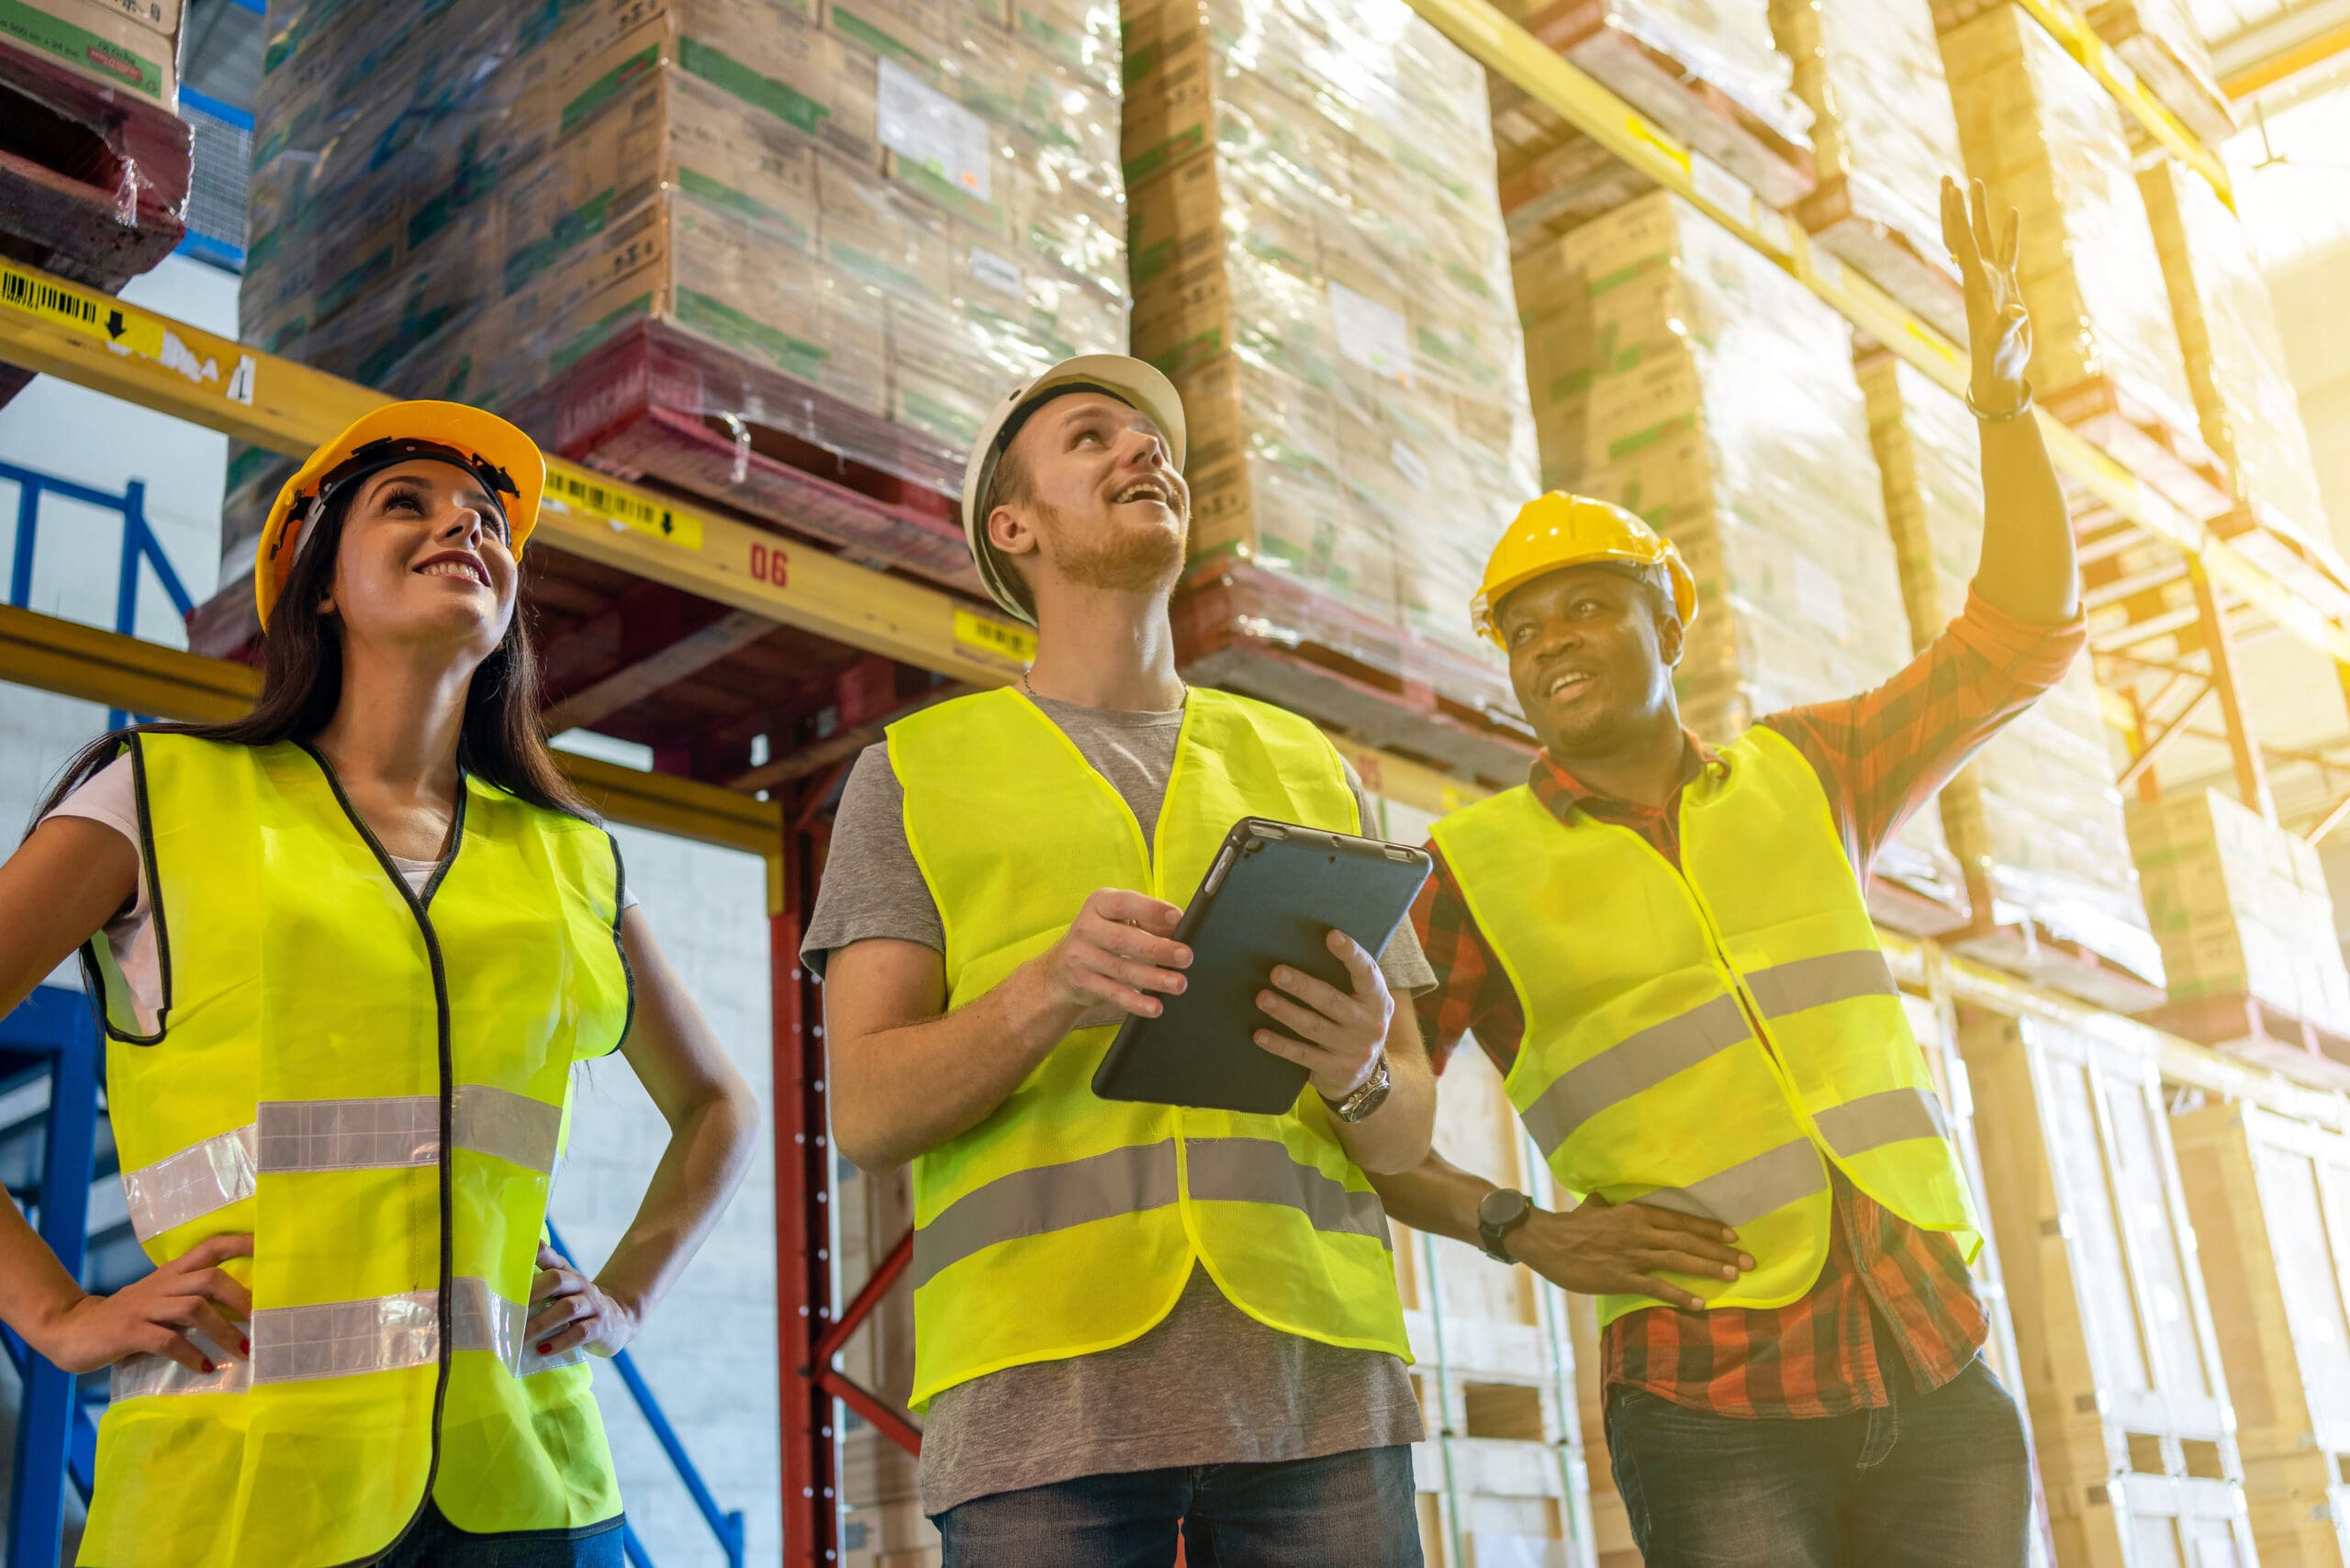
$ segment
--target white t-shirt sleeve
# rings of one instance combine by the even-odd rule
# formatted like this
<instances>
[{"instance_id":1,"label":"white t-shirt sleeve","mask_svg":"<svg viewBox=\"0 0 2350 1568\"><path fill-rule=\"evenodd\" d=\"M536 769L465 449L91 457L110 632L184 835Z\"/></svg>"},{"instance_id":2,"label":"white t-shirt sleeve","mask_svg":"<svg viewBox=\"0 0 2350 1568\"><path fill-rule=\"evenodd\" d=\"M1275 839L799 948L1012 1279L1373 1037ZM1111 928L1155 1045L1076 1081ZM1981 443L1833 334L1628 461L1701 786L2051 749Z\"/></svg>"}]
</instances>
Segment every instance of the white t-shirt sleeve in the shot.
<instances>
[{"instance_id":1,"label":"white t-shirt sleeve","mask_svg":"<svg viewBox=\"0 0 2350 1568\"><path fill-rule=\"evenodd\" d=\"M127 754L114 759L71 792L47 816L51 817L82 817L100 823L118 832L140 856L140 868L130 909L118 918L118 923L136 920L145 914L147 895L132 758Z\"/></svg>"}]
</instances>

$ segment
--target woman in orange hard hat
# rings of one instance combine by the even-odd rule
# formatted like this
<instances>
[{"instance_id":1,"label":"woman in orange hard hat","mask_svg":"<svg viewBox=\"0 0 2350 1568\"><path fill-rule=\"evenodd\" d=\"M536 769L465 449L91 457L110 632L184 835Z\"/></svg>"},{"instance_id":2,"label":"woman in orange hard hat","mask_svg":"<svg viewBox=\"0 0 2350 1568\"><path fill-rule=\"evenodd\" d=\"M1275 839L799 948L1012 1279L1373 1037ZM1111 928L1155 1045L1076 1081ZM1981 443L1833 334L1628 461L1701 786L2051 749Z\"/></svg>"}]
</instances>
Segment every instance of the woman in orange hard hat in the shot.
<instances>
[{"instance_id":1,"label":"woman in orange hard hat","mask_svg":"<svg viewBox=\"0 0 2350 1568\"><path fill-rule=\"evenodd\" d=\"M78 946L108 1036L109 1105L130 1223L157 1270L112 1297L86 1296L13 1212L0 1221L0 1315L65 1369L114 1368L82 1562L151 1568L251 1564L618 1565L621 1506L585 1360L623 1348L689 1258L745 1169L756 1107L628 897L618 846L557 771L539 723L533 652L517 610L518 561L538 517L544 461L527 435L498 417L449 402L381 407L313 454L279 494L260 538L254 577L266 660L257 706L227 724L138 724L95 740L70 764L29 836L0 870L0 1014ZM621 1048L674 1130L635 1222L593 1278L545 1245L548 1190L566 1131L573 1064Z\"/></svg>"}]
</instances>

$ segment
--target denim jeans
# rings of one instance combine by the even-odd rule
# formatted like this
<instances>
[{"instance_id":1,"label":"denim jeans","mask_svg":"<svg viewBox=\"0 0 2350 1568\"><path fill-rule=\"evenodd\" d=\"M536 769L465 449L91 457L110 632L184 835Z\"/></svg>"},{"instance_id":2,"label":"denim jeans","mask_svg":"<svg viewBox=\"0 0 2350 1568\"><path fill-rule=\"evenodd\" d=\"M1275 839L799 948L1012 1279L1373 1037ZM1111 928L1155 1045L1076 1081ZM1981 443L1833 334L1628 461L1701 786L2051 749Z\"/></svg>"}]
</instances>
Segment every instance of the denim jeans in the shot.
<instances>
[{"instance_id":1,"label":"denim jeans","mask_svg":"<svg viewBox=\"0 0 2350 1568\"><path fill-rule=\"evenodd\" d=\"M385 1558L378 1560L377 1568L623 1568L623 1531L618 1520L598 1533L574 1539L543 1532L497 1536L466 1534L450 1524L436 1506L428 1502L422 1516Z\"/></svg>"},{"instance_id":2,"label":"denim jeans","mask_svg":"<svg viewBox=\"0 0 2350 1568\"><path fill-rule=\"evenodd\" d=\"M2026 1561L2031 1488L2026 1443L2016 1403L1980 1357L1942 1389L1919 1393L1897 1369L1887 1378L1895 1402L1886 1408L1822 1418L1740 1419L1695 1411L1636 1388L1611 1389L1606 1422L1612 1470L1648 1568L2020 1568Z\"/></svg>"},{"instance_id":3,"label":"denim jeans","mask_svg":"<svg viewBox=\"0 0 2350 1568\"><path fill-rule=\"evenodd\" d=\"M1422 1563L1410 1448L1399 1445L1288 1462L1218 1464L1102 1474L972 1499L937 1516L946 1568L1166 1568L1174 1562L1179 1529L1188 1568L1419 1568Z\"/></svg>"}]
</instances>

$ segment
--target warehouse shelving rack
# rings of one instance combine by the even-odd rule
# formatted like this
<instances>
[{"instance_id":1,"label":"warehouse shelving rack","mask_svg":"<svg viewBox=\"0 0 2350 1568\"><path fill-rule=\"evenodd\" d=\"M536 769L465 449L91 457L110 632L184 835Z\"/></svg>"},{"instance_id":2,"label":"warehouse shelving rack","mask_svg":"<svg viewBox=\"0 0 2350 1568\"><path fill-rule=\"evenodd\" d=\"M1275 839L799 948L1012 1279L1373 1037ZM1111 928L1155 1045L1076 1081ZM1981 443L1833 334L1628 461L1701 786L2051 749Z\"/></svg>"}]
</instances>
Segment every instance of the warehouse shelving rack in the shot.
<instances>
[{"instance_id":1,"label":"warehouse shelving rack","mask_svg":"<svg viewBox=\"0 0 2350 1568\"><path fill-rule=\"evenodd\" d=\"M797 952L822 864L828 795L859 748L907 704L1013 679L1033 650L1033 635L980 605L846 561L707 507L695 508L564 462L552 462L540 541L560 557L597 569L566 584L577 594L650 585L714 611L570 694L566 719L592 723L713 672L757 678L747 702L795 715L801 743L763 758L736 722L722 754L664 753L651 774L566 756L575 779L610 819L763 856L767 868L771 940L778 1336L786 1562L809 1568L837 1559L834 1402L837 1397L911 1448L919 1429L830 1366L833 1357L907 1262L910 1237L856 1290L835 1290L820 997ZM380 394L9 262L0 261L0 362L69 380L282 454L301 454L375 403ZM1774 260L1864 331L1954 392L1964 385L1961 351L1834 259L1816 252L1791 220L1479 0L1410 0L1416 10L1472 54L1650 179L1688 199ZM2195 610L2165 631L2208 627L2220 656L2153 673L2215 689L2239 779L2254 800L2266 757L2246 725L2229 647L2230 613L2285 631L2350 671L2350 622L2166 501L2111 457L2043 413L2042 426L2069 482L2134 543L2159 543L2183 562ZM0 609L0 678L157 716L213 720L242 711L258 686L252 669L22 610ZM2350 1128L2350 1098L2308 1070L2288 1076L2217 1055L1916 942L1887 937L1904 981L2009 1012L2043 1013L2083 1029L2126 1031L2159 1054L2166 1080L2333 1127ZM2147 133L2225 190L2225 169L2131 77L2063 0L2019 0L2100 78ZM1405 759L1353 752L1372 790L1441 812L1482 790ZM2181 722L2124 696L2109 705L2156 756ZM753 638L787 632L788 657L752 667L739 662ZM2149 665L2144 636L2120 651Z\"/></svg>"}]
</instances>

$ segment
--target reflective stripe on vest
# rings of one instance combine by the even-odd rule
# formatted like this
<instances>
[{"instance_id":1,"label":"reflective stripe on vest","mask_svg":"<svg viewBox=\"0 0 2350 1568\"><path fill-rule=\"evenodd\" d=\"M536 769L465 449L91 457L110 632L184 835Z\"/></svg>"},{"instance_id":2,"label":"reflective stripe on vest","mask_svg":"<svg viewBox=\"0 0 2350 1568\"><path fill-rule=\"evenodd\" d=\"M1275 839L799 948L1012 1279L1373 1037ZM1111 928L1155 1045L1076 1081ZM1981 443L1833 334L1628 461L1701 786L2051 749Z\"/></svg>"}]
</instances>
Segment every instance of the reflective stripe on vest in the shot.
<instances>
[{"instance_id":1,"label":"reflective stripe on vest","mask_svg":"<svg viewBox=\"0 0 2350 1568\"><path fill-rule=\"evenodd\" d=\"M116 1363L110 1373L110 1398L115 1401L151 1395L244 1392L252 1385L302 1381L426 1365L439 1356L439 1320L435 1292L415 1292L364 1301L257 1310L252 1316L250 1361L232 1360L199 1340L199 1348L215 1351L214 1372L199 1372L160 1355L137 1354ZM545 1358L523 1342L530 1310L494 1294L485 1280L468 1276L454 1281L453 1350L489 1351L516 1377L586 1362L588 1353L583 1345Z\"/></svg>"},{"instance_id":2,"label":"reflective stripe on vest","mask_svg":"<svg viewBox=\"0 0 2350 1568\"><path fill-rule=\"evenodd\" d=\"M1248 1115L1101 1099L1090 1081L1114 1029L1090 1026L1063 1039L991 1116L914 1162L915 1409L942 1390L1005 1367L1104 1350L1133 1340L1161 1320L1201 1268L1238 1309L1270 1327L1341 1347L1408 1355L1384 1211L1310 1091L1281 1115ZM1058 938L1093 891L1119 887L1181 903L1192 897L1231 824L1246 815L1355 834L1363 824L1342 765L1327 739L1297 716L1211 689L1190 693L1156 827L1147 836L1116 790L1034 703L1010 689L943 703L890 728L890 761L903 790L906 840L941 913L948 1008L965 1006Z\"/></svg>"},{"instance_id":3,"label":"reflective stripe on vest","mask_svg":"<svg viewBox=\"0 0 2350 1568\"><path fill-rule=\"evenodd\" d=\"M1919 1051L1818 777L1789 741L1760 727L1731 745L1682 791L1678 865L1630 830L1573 812L1562 823L1523 787L1454 813L1433 830L1478 928L1519 996L1528 1028L1505 1087L1567 1194L1648 1204L1732 1225L1758 1266L1737 1281L1667 1275L1712 1305L1772 1308L1809 1290L1828 1252L1831 1211L1829 1161L1899 1217L1977 1245L1971 1203ZM1646 1297L1602 1296L1602 1321L1654 1304Z\"/></svg>"},{"instance_id":4,"label":"reflective stripe on vest","mask_svg":"<svg viewBox=\"0 0 2350 1568\"><path fill-rule=\"evenodd\" d=\"M1017 1171L965 1194L916 1233L910 1273L917 1290L940 1271L990 1247L1124 1215L1137 1214L1176 1204L1180 1199L1178 1143L1170 1138L1153 1144L1114 1149L1074 1161ZM1235 1137L1190 1139L1185 1148L1192 1194L1200 1200L1259 1203L1295 1209L1317 1230L1373 1237L1392 1252L1392 1236L1376 1193L1351 1191L1315 1168L1298 1163L1279 1141Z\"/></svg>"},{"instance_id":5,"label":"reflective stripe on vest","mask_svg":"<svg viewBox=\"0 0 2350 1568\"><path fill-rule=\"evenodd\" d=\"M255 1122L214 1137L145 1167L120 1174L130 1223L141 1241L252 1195L258 1173L383 1169L432 1164L440 1156L439 1107L435 1096L404 1096L381 1099L262 1103ZM455 1147L490 1155L543 1173L553 1173L561 1133L563 1108L487 1085L464 1085L457 1089L453 1117Z\"/></svg>"}]
</instances>

